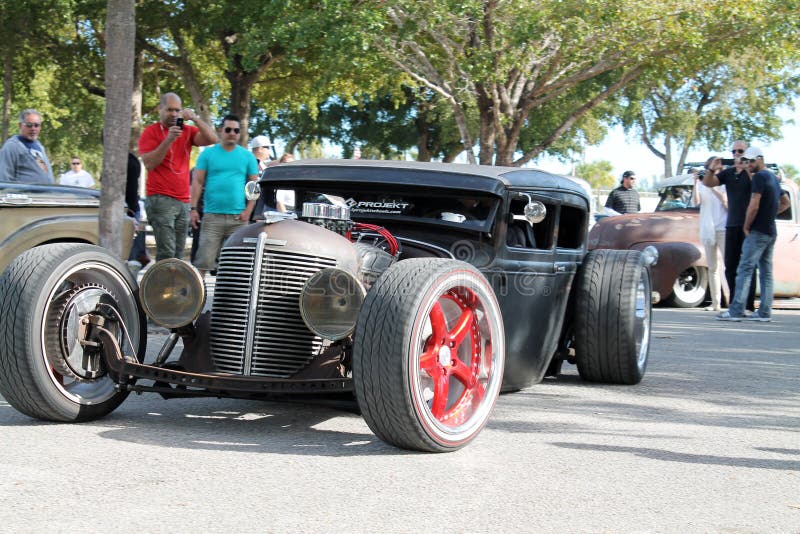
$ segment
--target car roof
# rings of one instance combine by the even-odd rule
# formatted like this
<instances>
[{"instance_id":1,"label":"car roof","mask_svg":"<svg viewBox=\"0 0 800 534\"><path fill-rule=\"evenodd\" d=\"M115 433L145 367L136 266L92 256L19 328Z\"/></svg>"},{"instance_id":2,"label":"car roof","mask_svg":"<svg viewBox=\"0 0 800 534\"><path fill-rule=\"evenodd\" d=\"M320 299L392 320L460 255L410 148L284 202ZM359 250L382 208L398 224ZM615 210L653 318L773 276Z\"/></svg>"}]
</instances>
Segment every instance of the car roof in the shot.
<instances>
[{"instance_id":1,"label":"car roof","mask_svg":"<svg viewBox=\"0 0 800 534\"><path fill-rule=\"evenodd\" d=\"M586 197L586 193L580 185L566 177L538 169L464 164L389 160L303 160L267 167L262 176L262 180L269 181L274 185L281 182L314 181L382 183L415 186L421 185L449 189L480 191L500 196L508 189L543 189L568 191Z\"/></svg>"},{"instance_id":2,"label":"car roof","mask_svg":"<svg viewBox=\"0 0 800 534\"><path fill-rule=\"evenodd\" d=\"M667 187L676 186L694 185L694 174L681 174L679 175L673 176L666 179L656 185L656 190L661 190Z\"/></svg>"}]
</instances>

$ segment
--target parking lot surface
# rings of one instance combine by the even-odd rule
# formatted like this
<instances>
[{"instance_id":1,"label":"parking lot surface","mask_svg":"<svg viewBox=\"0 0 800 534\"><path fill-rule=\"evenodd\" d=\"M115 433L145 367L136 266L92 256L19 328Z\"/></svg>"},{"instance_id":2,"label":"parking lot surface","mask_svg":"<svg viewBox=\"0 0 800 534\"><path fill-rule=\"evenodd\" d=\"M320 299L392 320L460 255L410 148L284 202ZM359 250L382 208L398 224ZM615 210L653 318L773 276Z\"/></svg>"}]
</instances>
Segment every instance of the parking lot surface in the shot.
<instances>
[{"instance_id":1,"label":"parking lot surface","mask_svg":"<svg viewBox=\"0 0 800 534\"><path fill-rule=\"evenodd\" d=\"M103 420L78 425L44 424L21 415L0 399L0 532L191 532L443 532L800 532L800 309L777 309L773 323L728 323L713 321L713 312L655 309L648 374L639 386L607 386L583 383L572 366L565 365L565 375L500 398L490 423L475 442L452 454L417 454L394 449L377 439L358 415L324 406L210 399L163 400L154 394L130 397L118 410ZM153 328L148 350L153 358L163 334Z\"/></svg>"}]
</instances>

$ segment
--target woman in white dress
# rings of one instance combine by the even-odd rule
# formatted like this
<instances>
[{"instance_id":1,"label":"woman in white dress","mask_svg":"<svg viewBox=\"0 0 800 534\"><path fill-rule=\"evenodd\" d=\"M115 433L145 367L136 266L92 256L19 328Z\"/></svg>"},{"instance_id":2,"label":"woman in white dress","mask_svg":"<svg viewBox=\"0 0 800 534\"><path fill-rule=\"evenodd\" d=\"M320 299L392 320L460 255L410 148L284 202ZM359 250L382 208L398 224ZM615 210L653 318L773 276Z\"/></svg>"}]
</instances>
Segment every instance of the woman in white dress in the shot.
<instances>
[{"instance_id":1,"label":"woman in white dress","mask_svg":"<svg viewBox=\"0 0 800 534\"><path fill-rule=\"evenodd\" d=\"M712 304L704 309L710 311L719 311L721 307L721 294L724 286L726 296L729 295L726 281L723 275L723 263L725 243L725 229L727 218L727 199L724 185L710 188L703 185L701 177L696 169L692 171L694 175L693 205L700 207L699 219L700 223L699 238L704 247L708 266L710 291Z\"/></svg>"}]
</instances>

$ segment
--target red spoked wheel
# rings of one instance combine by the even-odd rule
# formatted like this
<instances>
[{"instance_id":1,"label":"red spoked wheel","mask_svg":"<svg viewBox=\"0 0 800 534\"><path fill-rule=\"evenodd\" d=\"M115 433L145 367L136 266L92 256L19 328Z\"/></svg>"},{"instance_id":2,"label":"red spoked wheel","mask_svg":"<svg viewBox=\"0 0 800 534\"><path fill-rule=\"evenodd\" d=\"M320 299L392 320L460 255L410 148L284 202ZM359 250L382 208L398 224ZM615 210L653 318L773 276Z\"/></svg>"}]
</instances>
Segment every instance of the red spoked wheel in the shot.
<instances>
[{"instance_id":1,"label":"red spoked wheel","mask_svg":"<svg viewBox=\"0 0 800 534\"><path fill-rule=\"evenodd\" d=\"M492 348L490 344L486 347L486 353L482 353L480 327L477 317L482 313L480 300L470 289L450 290L435 301L427 319L424 337L424 348L419 357L419 370L416 391L422 393L422 400L428 404L431 414L437 421L450 427L456 427L468 420L484 399L492 363L491 356Z\"/></svg>"},{"instance_id":2,"label":"red spoked wheel","mask_svg":"<svg viewBox=\"0 0 800 534\"><path fill-rule=\"evenodd\" d=\"M493 292L487 281L474 267L459 261L421 259L400 261L381 277L368 295L357 327L354 345L354 381L360 406L370 428L385 441L403 448L435 452L456 450L474 439L488 420L500 389L504 362L504 336L501 315Z\"/></svg>"}]
</instances>

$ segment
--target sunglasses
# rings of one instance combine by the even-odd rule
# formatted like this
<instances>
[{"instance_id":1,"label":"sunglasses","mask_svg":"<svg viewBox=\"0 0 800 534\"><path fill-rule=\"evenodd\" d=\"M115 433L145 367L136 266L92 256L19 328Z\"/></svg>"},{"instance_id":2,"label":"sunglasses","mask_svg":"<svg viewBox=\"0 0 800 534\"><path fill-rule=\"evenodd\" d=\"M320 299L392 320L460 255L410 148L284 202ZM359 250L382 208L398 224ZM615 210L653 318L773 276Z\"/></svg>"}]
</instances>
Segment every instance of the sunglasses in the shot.
<instances>
[{"instance_id":1,"label":"sunglasses","mask_svg":"<svg viewBox=\"0 0 800 534\"><path fill-rule=\"evenodd\" d=\"M740 160L741 162L746 164L750 163L754 163L758 160L754 159L742 158Z\"/></svg>"},{"instance_id":2,"label":"sunglasses","mask_svg":"<svg viewBox=\"0 0 800 534\"><path fill-rule=\"evenodd\" d=\"M232 131L237 134L240 133L240 128L237 128L225 127L224 130L225 133L231 133L231 131Z\"/></svg>"},{"instance_id":3,"label":"sunglasses","mask_svg":"<svg viewBox=\"0 0 800 534\"><path fill-rule=\"evenodd\" d=\"M71 162L71 165L79 165L82 163L80 162Z\"/></svg>"},{"instance_id":4,"label":"sunglasses","mask_svg":"<svg viewBox=\"0 0 800 534\"><path fill-rule=\"evenodd\" d=\"M23 122L24 125L29 128L37 128L41 127L42 124L40 123L28 122Z\"/></svg>"},{"instance_id":5,"label":"sunglasses","mask_svg":"<svg viewBox=\"0 0 800 534\"><path fill-rule=\"evenodd\" d=\"M746 151L743 149L734 149L733 148L732 153L737 154L742 154Z\"/></svg>"}]
</instances>

